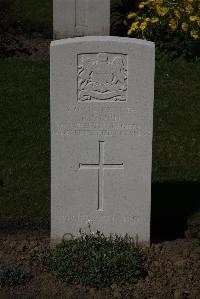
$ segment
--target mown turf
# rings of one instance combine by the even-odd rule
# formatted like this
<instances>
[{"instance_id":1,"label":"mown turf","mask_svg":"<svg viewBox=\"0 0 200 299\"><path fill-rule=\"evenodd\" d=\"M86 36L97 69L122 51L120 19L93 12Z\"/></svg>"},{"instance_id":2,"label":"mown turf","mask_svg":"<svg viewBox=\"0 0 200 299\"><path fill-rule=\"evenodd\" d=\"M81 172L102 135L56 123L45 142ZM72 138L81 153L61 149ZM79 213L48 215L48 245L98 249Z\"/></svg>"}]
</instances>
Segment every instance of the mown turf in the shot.
<instances>
[{"instance_id":1,"label":"mown turf","mask_svg":"<svg viewBox=\"0 0 200 299\"><path fill-rule=\"evenodd\" d=\"M1 123L0 130L1 134L0 143L1 152L0 169L0 177L1 181L0 194L0 215L17 217L18 216L27 216L44 217L49 216L50 204L49 200L50 196L50 175L49 144L50 140L49 131L49 66L48 62L39 62L7 60L0 60L0 84L1 88L0 99Z\"/></svg>"},{"instance_id":2,"label":"mown turf","mask_svg":"<svg viewBox=\"0 0 200 299\"><path fill-rule=\"evenodd\" d=\"M0 60L0 110L1 114L0 139L1 156L0 163L0 216L25 217L41 217L48 220L50 213L50 171L49 102L49 63L44 61ZM175 181L200 182L200 168L199 164L200 154L200 101L199 97L200 83L200 63L188 63L181 60L171 63L161 62L157 65L156 72L154 123L153 162L153 182Z\"/></svg>"},{"instance_id":3,"label":"mown turf","mask_svg":"<svg viewBox=\"0 0 200 299\"><path fill-rule=\"evenodd\" d=\"M188 63L182 59L174 62L163 62L157 63L155 86L155 99L154 122L153 162L153 181L189 181L196 181L200 182L200 167L199 163L200 159L200 99L200 63Z\"/></svg>"}]
</instances>

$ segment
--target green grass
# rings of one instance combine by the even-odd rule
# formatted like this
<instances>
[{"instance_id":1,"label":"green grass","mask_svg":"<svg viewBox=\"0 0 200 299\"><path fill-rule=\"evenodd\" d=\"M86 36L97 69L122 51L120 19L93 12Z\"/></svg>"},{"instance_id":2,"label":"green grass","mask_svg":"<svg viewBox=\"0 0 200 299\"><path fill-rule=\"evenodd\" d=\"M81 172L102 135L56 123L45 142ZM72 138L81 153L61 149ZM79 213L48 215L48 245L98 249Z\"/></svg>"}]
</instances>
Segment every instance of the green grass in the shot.
<instances>
[{"instance_id":1,"label":"green grass","mask_svg":"<svg viewBox=\"0 0 200 299\"><path fill-rule=\"evenodd\" d=\"M1 135L0 142L1 153L0 166L0 216L25 217L31 217L32 220L38 217L49 220L50 210L50 161L49 112L49 61L40 61L0 60L0 84L1 88L0 99L1 122L0 131ZM157 64L156 73L154 123L153 162L153 182L175 181L200 182L200 169L199 164L200 154L200 103L199 99L200 81L200 63L188 63L182 60L170 63L164 62Z\"/></svg>"},{"instance_id":2,"label":"green grass","mask_svg":"<svg viewBox=\"0 0 200 299\"><path fill-rule=\"evenodd\" d=\"M154 130L153 155L153 181L193 181L200 182L200 169L199 165L200 153L200 135L199 131L200 125L200 100L199 96L200 92L200 63L188 63L182 60L171 62L164 62L157 63L156 73L155 90Z\"/></svg>"},{"instance_id":3,"label":"green grass","mask_svg":"<svg viewBox=\"0 0 200 299\"><path fill-rule=\"evenodd\" d=\"M0 169L0 178L2 182L0 189L0 215L17 217L22 216L49 217L50 204L49 200L50 194L50 175L49 144L50 140L49 131L49 62L37 62L13 60L0 60L0 81L1 91L0 96L1 126L0 130L1 134L0 143L1 152Z\"/></svg>"}]
</instances>

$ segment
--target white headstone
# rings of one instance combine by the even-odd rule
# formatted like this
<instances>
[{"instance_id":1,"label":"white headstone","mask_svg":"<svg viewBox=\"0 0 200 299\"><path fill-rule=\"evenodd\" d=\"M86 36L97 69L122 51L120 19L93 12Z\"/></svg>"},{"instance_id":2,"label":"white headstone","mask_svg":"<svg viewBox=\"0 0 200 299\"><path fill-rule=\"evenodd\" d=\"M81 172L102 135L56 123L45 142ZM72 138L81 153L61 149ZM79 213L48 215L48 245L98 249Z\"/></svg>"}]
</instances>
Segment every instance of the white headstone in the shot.
<instances>
[{"instance_id":1,"label":"white headstone","mask_svg":"<svg viewBox=\"0 0 200 299\"><path fill-rule=\"evenodd\" d=\"M53 8L54 38L57 39L71 37L91 35L109 35L110 31L110 0L53 0Z\"/></svg>"},{"instance_id":2,"label":"white headstone","mask_svg":"<svg viewBox=\"0 0 200 299\"><path fill-rule=\"evenodd\" d=\"M51 236L52 240L60 240L64 234L69 233L77 236L80 228L87 232L89 227L94 233L98 230L107 235L113 233L124 235L138 236L139 241L148 243L150 239L151 176L154 81L154 43L135 39L112 37L84 37L51 42L51 171L52 205L51 209L52 217Z\"/></svg>"}]
</instances>

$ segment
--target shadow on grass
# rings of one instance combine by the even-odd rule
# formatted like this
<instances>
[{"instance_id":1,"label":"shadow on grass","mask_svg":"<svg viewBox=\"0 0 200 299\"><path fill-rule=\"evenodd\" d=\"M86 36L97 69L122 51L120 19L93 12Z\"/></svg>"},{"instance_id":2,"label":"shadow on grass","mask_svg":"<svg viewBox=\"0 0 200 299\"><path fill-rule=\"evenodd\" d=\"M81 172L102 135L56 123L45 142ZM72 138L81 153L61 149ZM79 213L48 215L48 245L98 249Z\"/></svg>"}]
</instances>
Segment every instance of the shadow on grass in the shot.
<instances>
[{"instance_id":1,"label":"shadow on grass","mask_svg":"<svg viewBox=\"0 0 200 299\"><path fill-rule=\"evenodd\" d=\"M187 221L189 216L200 208L200 203L199 199L200 191L200 183L196 182L167 182L163 183L152 183L152 195L151 218L151 242L155 243L178 238L184 237L184 232L187 228Z\"/></svg>"}]
</instances>

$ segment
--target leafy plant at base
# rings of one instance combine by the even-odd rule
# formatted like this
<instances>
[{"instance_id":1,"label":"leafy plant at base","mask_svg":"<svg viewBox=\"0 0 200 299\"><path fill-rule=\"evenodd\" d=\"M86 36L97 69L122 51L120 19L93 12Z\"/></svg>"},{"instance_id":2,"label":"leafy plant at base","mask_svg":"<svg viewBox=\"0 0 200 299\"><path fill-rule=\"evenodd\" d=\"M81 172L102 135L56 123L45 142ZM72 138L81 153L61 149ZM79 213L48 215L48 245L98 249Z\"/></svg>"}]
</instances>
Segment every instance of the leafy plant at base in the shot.
<instances>
[{"instance_id":1,"label":"leafy plant at base","mask_svg":"<svg viewBox=\"0 0 200 299\"><path fill-rule=\"evenodd\" d=\"M196 239L196 243L200 245L200 210L192 214L191 215L188 219L187 222L187 226L188 226L186 231L185 232L185 236L188 238L192 238Z\"/></svg>"},{"instance_id":2,"label":"leafy plant at base","mask_svg":"<svg viewBox=\"0 0 200 299\"><path fill-rule=\"evenodd\" d=\"M53 250L46 255L44 259L44 264L47 270L52 271L67 284L80 284L86 286L96 287L100 288L109 286L115 283L119 285L126 283L133 283L144 274L142 263L143 257L141 250L136 246L131 238L127 236L123 237L116 236L107 238L99 232L94 235L90 234L88 235L81 233L80 237L69 240L64 240Z\"/></svg>"},{"instance_id":3,"label":"leafy plant at base","mask_svg":"<svg viewBox=\"0 0 200 299\"><path fill-rule=\"evenodd\" d=\"M24 284L30 281L32 275L26 274L13 265L6 265L0 264L0 286L3 287L15 286L19 285Z\"/></svg>"}]
</instances>

